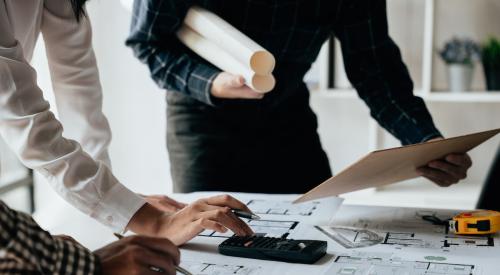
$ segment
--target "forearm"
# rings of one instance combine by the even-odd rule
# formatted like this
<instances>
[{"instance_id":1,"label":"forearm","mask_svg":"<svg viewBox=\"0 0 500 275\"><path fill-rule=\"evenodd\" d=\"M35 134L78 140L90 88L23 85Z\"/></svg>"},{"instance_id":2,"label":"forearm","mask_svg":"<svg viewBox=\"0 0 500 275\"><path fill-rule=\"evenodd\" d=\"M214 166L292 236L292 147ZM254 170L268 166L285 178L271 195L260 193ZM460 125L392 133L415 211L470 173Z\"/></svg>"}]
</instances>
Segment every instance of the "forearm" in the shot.
<instances>
[{"instance_id":1,"label":"forearm","mask_svg":"<svg viewBox=\"0 0 500 275\"><path fill-rule=\"evenodd\" d=\"M161 88L182 93L208 104L213 104L210 94L211 83L220 70L207 63L192 52L179 41L175 34L180 27L187 11L192 4L191 1L179 1L169 0L165 1L153 0L135 1L130 35L126 42L127 46L131 47L136 57L142 62L147 65L155 82Z\"/></svg>"},{"instance_id":2,"label":"forearm","mask_svg":"<svg viewBox=\"0 0 500 275\"><path fill-rule=\"evenodd\" d=\"M129 40L128 45L132 47L137 58L146 65L150 71L152 78L160 88L182 93L210 105L214 105L210 92L211 87L213 80L220 72L220 70L195 57L188 49L180 45L174 45L179 43L174 36L167 47L157 48L154 44L146 42L136 43Z\"/></svg>"},{"instance_id":3,"label":"forearm","mask_svg":"<svg viewBox=\"0 0 500 275\"><path fill-rule=\"evenodd\" d=\"M370 108L371 114L380 124L405 144L419 143L441 135L434 125L432 118L423 100L413 94L413 84L407 68L403 62L399 49L389 35L388 30L385 0L376 0L374 1L359 1L352 4L345 3L343 7L344 13L350 16L341 17L335 30L335 34L341 42L347 75L360 96Z\"/></svg>"},{"instance_id":4,"label":"forearm","mask_svg":"<svg viewBox=\"0 0 500 275\"><path fill-rule=\"evenodd\" d=\"M6 142L10 146L25 165L42 173L62 197L80 210L117 231L123 230L133 215L145 202L144 200L119 183L106 165L95 161L83 151L78 143L67 139L62 136L63 127L50 111L50 106L43 98L41 91L36 85L36 74L23 57L21 47L19 45L11 49L4 49L0 57L0 119L0 133Z\"/></svg>"},{"instance_id":5,"label":"forearm","mask_svg":"<svg viewBox=\"0 0 500 275\"><path fill-rule=\"evenodd\" d=\"M424 102L420 97L413 95L413 83L406 67L402 61L399 49L392 41L386 45L377 49L377 55L381 58L380 63L385 63L377 67L374 65L367 65L363 81L355 83L355 86L358 93L370 109L371 116L383 127L402 142L404 144L411 144L423 142L442 135L435 126L431 115Z\"/></svg>"}]
</instances>

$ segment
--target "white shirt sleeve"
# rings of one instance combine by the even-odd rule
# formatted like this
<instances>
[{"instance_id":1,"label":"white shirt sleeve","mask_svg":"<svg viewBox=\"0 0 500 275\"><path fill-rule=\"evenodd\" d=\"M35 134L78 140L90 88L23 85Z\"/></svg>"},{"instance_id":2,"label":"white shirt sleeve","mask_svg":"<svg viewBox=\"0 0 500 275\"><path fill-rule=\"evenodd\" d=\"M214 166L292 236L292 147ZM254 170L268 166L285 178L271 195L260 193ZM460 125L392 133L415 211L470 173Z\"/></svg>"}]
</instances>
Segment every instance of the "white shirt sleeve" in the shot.
<instances>
[{"instance_id":1,"label":"white shirt sleeve","mask_svg":"<svg viewBox=\"0 0 500 275\"><path fill-rule=\"evenodd\" d=\"M102 92L96 60L92 45L92 33L90 23L86 17L82 17L79 24L75 19L71 6L67 0L45 0L41 26L41 30L44 40L59 118L64 128L63 136L78 141L86 152L96 160L101 160L111 167L107 149L111 139L111 131L107 120L102 111Z\"/></svg>"},{"instance_id":2,"label":"white shirt sleeve","mask_svg":"<svg viewBox=\"0 0 500 275\"><path fill-rule=\"evenodd\" d=\"M79 143L64 137L62 125L54 116L48 103L36 83L36 73L24 58L22 47L15 39L7 16L1 16L6 13L4 1L0 1L0 70L0 133L7 143L26 166L36 170L43 174L62 197L80 210L117 231L122 231L135 213L145 202L142 198L118 182L104 162L94 160L90 155L83 151ZM82 77L88 74L98 74L93 54L84 54L78 57L75 53L76 60L68 59L69 64L63 65L64 58L52 63L52 68L59 71L52 74L58 77L53 81L58 82L59 77L68 78L61 87L81 87L88 85L89 89L99 85L91 82L99 80L95 77ZM91 53L90 44L82 44L76 41L66 41L67 48L59 48L52 54L70 55L74 48L86 48L81 51ZM74 29L69 31L80 31L82 36L88 34L90 26L86 23L82 28ZM54 51L53 45L58 41L51 41L50 51ZM67 27L64 22L60 22L60 28ZM54 38L62 39L62 33ZM106 145L101 145L104 149L97 149L104 152ZM75 70L82 70L81 75ZM71 64L75 61L78 65Z\"/></svg>"}]
</instances>

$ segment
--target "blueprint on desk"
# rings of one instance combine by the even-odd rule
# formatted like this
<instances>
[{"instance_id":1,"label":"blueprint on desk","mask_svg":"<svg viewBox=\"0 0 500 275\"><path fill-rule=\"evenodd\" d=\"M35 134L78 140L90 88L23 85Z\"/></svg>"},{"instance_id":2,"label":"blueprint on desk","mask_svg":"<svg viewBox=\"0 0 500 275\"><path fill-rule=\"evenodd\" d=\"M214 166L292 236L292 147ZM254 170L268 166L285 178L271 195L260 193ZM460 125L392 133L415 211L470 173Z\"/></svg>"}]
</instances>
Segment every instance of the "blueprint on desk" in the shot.
<instances>
[{"instance_id":1,"label":"blueprint on desk","mask_svg":"<svg viewBox=\"0 0 500 275\"><path fill-rule=\"evenodd\" d=\"M212 231L204 231L197 237L181 248L182 265L194 274L209 275L239 274L243 275L322 274L335 275L339 274L362 275L485 275L500 274L500 249L498 236L458 236L450 233L442 226L434 225L421 218L426 215L435 216L441 219L448 219L461 211L350 205L340 205L341 201L334 199L330 201L318 201L295 205L290 203L296 196L290 195L240 194L236 192L233 196L245 203L263 218L259 220L246 220L256 233L276 237L324 240L328 242L328 251L326 256L313 265L295 264L225 256L217 253L217 246L233 233L220 234ZM184 202L215 194L203 192L176 197Z\"/></svg>"},{"instance_id":2,"label":"blueprint on desk","mask_svg":"<svg viewBox=\"0 0 500 275\"><path fill-rule=\"evenodd\" d=\"M327 274L360 275L374 275L378 274L383 275L432 275L436 274L461 275L465 275L478 274L479 270L474 264L452 263L436 261L436 258L431 258L428 260L414 260L402 257L389 253L354 252L343 255L339 255L326 273Z\"/></svg>"},{"instance_id":3,"label":"blueprint on desk","mask_svg":"<svg viewBox=\"0 0 500 275\"><path fill-rule=\"evenodd\" d=\"M338 232L340 229L347 228L352 230L351 234L344 234L354 242L361 240L355 240L359 236L358 232L363 230L372 232L377 234L383 239L377 246L389 251L409 250L416 251L423 249L448 254L452 252L457 253L465 253L469 252L478 253L488 253L495 250L495 239L491 235L475 236L461 236L448 232L447 227L440 225L435 225L423 219L422 216L434 216L443 220L448 219L456 215L459 211L441 210L434 210L403 208L389 208L377 207L375 208L362 210L363 214L354 216L339 213L335 220L330 226L322 227L323 229Z\"/></svg>"},{"instance_id":4,"label":"blueprint on desk","mask_svg":"<svg viewBox=\"0 0 500 275\"><path fill-rule=\"evenodd\" d=\"M326 274L373 275L377 274L412 275L437 274L452 275L491 275L491 266L500 254L498 243L498 236L461 236L450 233L445 226L433 224L422 219L423 216L434 216L444 220L455 216L459 211L404 208L353 206L343 206L333 221L329 226L319 226L322 232L335 241L335 245L343 247L336 256Z\"/></svg>"}]
</instances>

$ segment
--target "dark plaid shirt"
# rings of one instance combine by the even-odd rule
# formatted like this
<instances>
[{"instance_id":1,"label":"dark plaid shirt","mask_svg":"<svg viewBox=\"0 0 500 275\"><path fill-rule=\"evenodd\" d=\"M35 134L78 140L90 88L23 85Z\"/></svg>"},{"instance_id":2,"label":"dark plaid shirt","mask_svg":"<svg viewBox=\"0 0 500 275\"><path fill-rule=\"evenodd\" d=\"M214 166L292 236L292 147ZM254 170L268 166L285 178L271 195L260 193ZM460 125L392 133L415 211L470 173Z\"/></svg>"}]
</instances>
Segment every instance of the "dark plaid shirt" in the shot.
<instances>
[{"instance_id":1,"label":"dark plaid shirt","mask_svg":"<svg viewBox=\"0 0 500 275\"><path fill-rule=\"evenodd\" d=\"M28 215L12 210L0 200L0 274L22 275L35 274L44 274L51 275L55 274L74 275L85 275L100 274L99 262L96 256L80 245L68 240L64 240L60 238L55 238L39 227L35 221Z\"/></svg>"},{"instance_id":2,"label":"dark plaid shirt","mask_svg":"<svg viewBox=\"0 0 500 275\"><path fill-rule=\"evenodd\" d=\"M386 7L385 0L236 0L231 1L213 0L198 1L188 0L135 0L131 32L127 45L131 47L137 57L149 67L152 77L161 88L180 92L210 105L217 105L221 101L215 101L210 95L211 83L220 70L207 63L180 43L174 35L190 6L199 5L215 13L237 28L275 55L277 62L277 66L274 73L277 81L277 87L263 99L262 104L275 107L288 103L293 95L307 90L302 80L304 75L315 60L322 45L332 33L338 38L341 43L347 75L360 96L370 108L371 114L381 125L406 144L416 143L440 136L422 99L413 95L413 84L397 46L388 34Z\"/></svg>"}]
</instances>

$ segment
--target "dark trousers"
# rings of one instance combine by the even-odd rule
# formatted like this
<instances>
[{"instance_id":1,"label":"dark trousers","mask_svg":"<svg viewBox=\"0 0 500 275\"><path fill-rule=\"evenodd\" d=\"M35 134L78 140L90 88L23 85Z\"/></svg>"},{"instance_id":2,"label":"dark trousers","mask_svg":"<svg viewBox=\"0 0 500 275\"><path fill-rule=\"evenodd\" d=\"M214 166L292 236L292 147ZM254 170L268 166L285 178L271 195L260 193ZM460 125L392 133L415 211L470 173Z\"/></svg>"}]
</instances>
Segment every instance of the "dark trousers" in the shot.
<instances>
[{"instance_id":1,"label":"dark trousers","mask_svg":"<svg viewBox=\"0 0 500 275\"><path fill-rule=\"evenodd\" d=\"M306 93L289 100L280 107L266 108L264 102L234 101L221 107L214 108L178 93L167 92L167 143L175 192L214 191L252 192L263 193L304 193L330 177L331 173L327 157L321 146L317 130L317 118L309 106L309 94Z\"/></svg>"}]
</instances>

